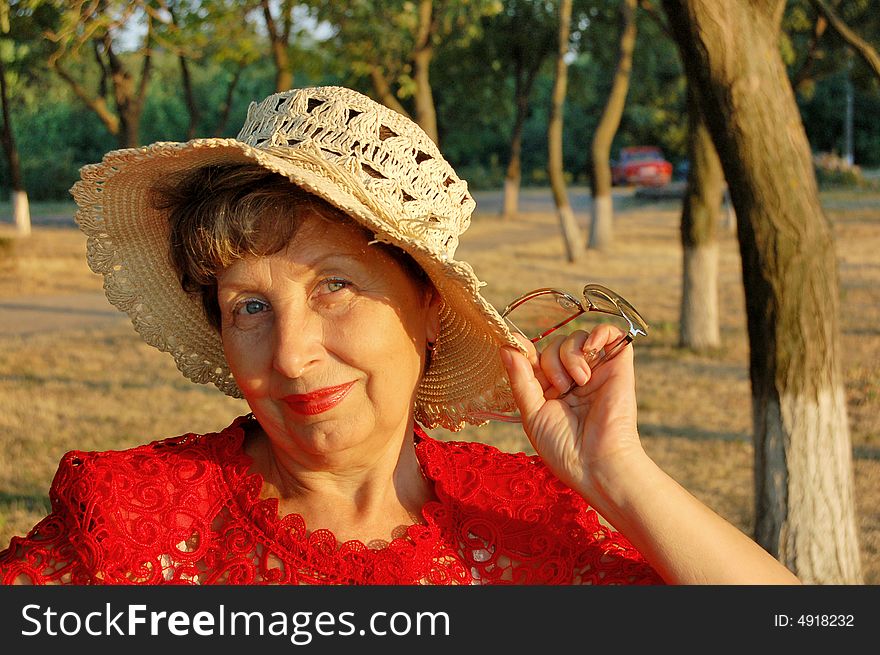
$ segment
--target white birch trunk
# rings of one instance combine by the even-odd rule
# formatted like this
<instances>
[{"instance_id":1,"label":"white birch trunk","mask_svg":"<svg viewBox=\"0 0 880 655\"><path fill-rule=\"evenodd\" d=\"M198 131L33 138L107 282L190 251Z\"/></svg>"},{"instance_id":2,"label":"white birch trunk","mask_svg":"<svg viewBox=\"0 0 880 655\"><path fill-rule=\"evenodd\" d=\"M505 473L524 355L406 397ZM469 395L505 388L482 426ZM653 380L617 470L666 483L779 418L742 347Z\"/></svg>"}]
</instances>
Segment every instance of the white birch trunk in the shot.
<instances>
[{"instance_id":1,"label":"white birch trunk","mask_svg":"<svg viewBox=\"0 0 880 655\"><path fill-rule=\"evenodd\" d=\"M685 247L683 251L683 281L680 324L680 346L700 351L720 346L718 275L718 243L713 242L691 247Z\"/></svg>"},{"instance_id":2,"label":"white birch trunk","mask_svg":"<svg viewBox=\"0 0 880 655\"><path fill-rule=\"evenodd\" d=\"M29 236L31 233L31 220L27 192L22 189L17 191L12 191L11 194L13 217L17 232L21 236Z\"/></svg>"},{"instance_id":3,"label":"white birch trunk","mask_svg":"<svg viewBox=\"0 0 880 655\"><path fill-rule=\"evenodd\" d=\"M602 250L610 246L613 240L613 201L611 193L598 195L592 199L592 213L588 247L592 249Z\"/></svg>"},{"instance_id":4,"label":"white birch trunk","mask_svg":"<svg viewBox=\"0 0 880 655\"><path fill-rule=\"evenodd\" d=\"M785 395L779 403L765 403L766 415L756 415L756 429L763 425L766 435L761 452L756 453L756 501L768 510L756 528L757 540L778 538L779 559L798 574L802 582L809 584L861 584L862 580L855 509L852 458L844 393L838 385L835 389L819 392L818 400L805 396ZM777 534L773 525L782 526Z\"/></svg>"},{"instance_id":5,"label":"white birch trunk","mask_svg":"<svg viewBox=\"0 0 880 655\"><path fill-rule=\"evenodd\" d=\"M558 206L557 210L566 250L567 257L569 262L576 262L580 257L582 250L581 232L578 226L572 209L570 205Z\"/></svg>"},{"instance_id":6,"label":"white birch trunk","mask_svg":"<svg viewBox=\"0 0 880 655\"><path fill-rule=\"evenodd\" d=\"M505 218L515 218L518 214L518 203L520 187L520 181L509 178L505 178L503 199L502 216Z\"/></svg>"}]
</instances>

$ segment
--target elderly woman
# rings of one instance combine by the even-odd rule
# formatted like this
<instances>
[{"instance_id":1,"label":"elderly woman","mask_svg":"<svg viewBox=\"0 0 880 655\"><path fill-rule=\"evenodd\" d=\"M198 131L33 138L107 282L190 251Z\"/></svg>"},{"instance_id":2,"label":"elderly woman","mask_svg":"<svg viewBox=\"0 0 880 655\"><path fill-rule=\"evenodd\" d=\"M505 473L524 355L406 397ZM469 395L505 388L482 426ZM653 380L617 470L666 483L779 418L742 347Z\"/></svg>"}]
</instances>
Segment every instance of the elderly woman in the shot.
<instances>
[{"instance_id":1,"label":"elderly woman","mask_svg":"<svg viewBox=\"0 0 880 655\"><path fill-rule=\"evenodd\" d=\"M372 584L495 584L791 583L797 579L755 543L689 495L647 457L638 437L632 351L619 329L606 325L550 337L540 353L483 299L473 269L453 256L475 205L465 186L425 134L411 121L346 88L324 87L281 92L253 105L238 139L202 139L109 153L100 164L86 167L73 191L92 269L104 275L108 299L127 313L146 342L172 355L184 376L246 400L252 412L216 434L178 436L120 452L68 452L51 486L52 513L0 554L3 583ZM423 429L441 426L454 431L515 410L538 456L505 453L483 444L431 439ZM594 365L615 346L619 353Z\"/></svg>"}]
</instances>

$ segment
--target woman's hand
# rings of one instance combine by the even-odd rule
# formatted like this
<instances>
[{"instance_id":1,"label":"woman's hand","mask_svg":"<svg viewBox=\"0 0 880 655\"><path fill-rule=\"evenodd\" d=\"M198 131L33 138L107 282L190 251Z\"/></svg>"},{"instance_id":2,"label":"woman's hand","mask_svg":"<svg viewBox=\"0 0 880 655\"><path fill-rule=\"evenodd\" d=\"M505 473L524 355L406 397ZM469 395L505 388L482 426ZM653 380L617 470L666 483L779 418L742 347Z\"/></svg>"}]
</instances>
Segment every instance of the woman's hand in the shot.
<instances>
[{"instance_id":1,"label":"woman's hand","mask_svg":"<svg viewBox=\"0 0 880 655\"><path fill-rule=\"evenodd\" d=\"M590 500L594 499L601 470L620 470L631 456L644 454L638 434L632 347L628 345L614 356L592 369L601 360L600 352L624 336L622 330L607 324L601 324L589 333L578 331L551 339L539 354L532 343L522 339L529 355L525 356L511 349L503 349L502 355L525 431L536 451L556 476ZM558 398L573 385L568 395Z\"/></svg>"},{"instance_id":2,"label":"woman's hand","mask_svg":"<svg viewBox=\"0 0 880 655\"><path fill-rule=\"evenodd\" d=\"M628 346L593 370L588 365L600 359L594 354L614 343L623 332L604 323L588 334L582 331L551 340L539 355L532 344L524 340L528 356L508 348L501 352L526 434L543 461L559 479L583 496L599 513L627 537L669 584L797 584L797 578L751 539L702 503L665 473L645 454L638 436L632 347ZM557 398L573 384L577 385L562 398Z\"/></svg>"}]
</instances>

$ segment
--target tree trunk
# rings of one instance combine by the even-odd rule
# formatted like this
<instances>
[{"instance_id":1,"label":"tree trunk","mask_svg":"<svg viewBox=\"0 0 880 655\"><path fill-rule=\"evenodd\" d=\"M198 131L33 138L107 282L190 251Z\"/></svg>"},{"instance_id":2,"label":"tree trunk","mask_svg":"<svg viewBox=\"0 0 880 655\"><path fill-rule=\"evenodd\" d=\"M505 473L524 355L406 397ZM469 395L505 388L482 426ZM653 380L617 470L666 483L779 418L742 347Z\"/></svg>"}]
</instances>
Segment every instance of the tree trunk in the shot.
<instances>
[{"instance_id":1,"label":"tree trunk","mask_svg":"<svg viewBox=\"0 0 880 655\"><path fill-rule=\"evenodd\" d=\"M197 133L200 120L200 112L198 104L196 101L187 57L182 50L178 50L178 60L180 68L184 99L189 117L186 135L187 140L194 139ZM179 22L176 13L175 8L173 4L166 4L172 25L179 30Z\"/></svg>"},{"instance_id":2,"label":"tree trunk","mask_svg":"<svg viewBox=\"0 0 880 655\"><path fill-rule=\"evenodd\" d=\"M680 318L680 346L698 351L703 351L720 346L718 286L718 256L717 227L722 200L724 180L719 158L705 123L695 87L689 83L687 91L688 117L688 154L690 165L682 212L681 235L683 251L683 276Z\"/></svg>"},{"instance_id":3,"label":"tree trunk","mask_svg":"<svg viewBox=\"0 0 880 655\"><path fill-rule=\"evenodd\" d=\"M370 70L370 77L377 100L387 107L396 111L402 115L410 119L410 115L393 93L389 83L382 69L378 64L373 64Z\"/></svg>"},{"instance_id":4,"label":"tree trunk","mask_svg":"<svg viewBox=\"0 0 880 655\"><path fill-rule=\"evenodd\" d=\"M230 81L227 87L225 97L223 103L220 108L218 120L213 133L215 137L221 136L226 128L231 112L235 90L240 80L244 66L239 64Z\"/></svg>"},{"instance_id":5,"label":"tree trunk","mask_svg":"<svg viewBox=\"0 0 880 655\"><path fill-rule=\"evenodd\" d=\"M861 572L853 486L852 455L839 353L837 266L830 225L820 205L810 149L778 46L784 0L744 3L707 0L663 0L689 79L698 85L706 119L723 166L736 212L748 325L755 447L755 539L809 584L860 584Z\"/></svg>"},{"instance_id":6,"label":"tree trunk","mask_svg":"<svg viewBox=\"0 0 880 655\"><path fill-rule=\"evenodd\" d=\"M520 64L515 72L515 99L516 113L511 135L509 160L505 176L502 214L503 218L514 218L518 213L518 202L521 183L521 158L523 129L528 109L529 98L535 75L529 75L524 80Z\"/></svg>"},{"instance_id":7,"label":"tree trunk","mask_svg":"<svg viewBox=\"0 0 880 655\"><path fill-rule=\"evenodd\" d=\"M18 233L22 236L28 236L31 232L31 225L28 199L23 181L17 147L12 129L11 119L5 73L5 66L0 55L0 108L2 108L3 121L2 130L2 144L6 156L10 179L10 196L13 212L13 219Z\"/></svg>"},{"instance_id":8,"label":"tree trunk","mask_svg":"<svg viewBox=\"0 0 880 655\"><path fill-rule=\"evenodd\" d=\"M187 60L185 56L179 55L179 61L185 102L189 116L189 120L187 128L187 140L195 138L197 132L200 119L200 113L197 101L196 102Z\"/></svg>"},{"instance_id":9,"label":"tree trunk","mask_svg":"<svg viewBox=\"0 0 880 655\"><path fill-rule=\"evenodd\" d=\"M152 57L151 49L152 43L152 23L148 21L148 28L144 43L144 53L141 65L140 80L136 86L132 74L124 62L115 53L110 32L106 33L103 39L105 55L107 59L119 123L119 130L116 135L120 148L132 148L140 145L139 131L141 114L145 101L151 71Z\"/></svg>"},{"instance_id":10,"label":"tree trunk","mask_svg":"<svg viewBox=\"0 0 880 655\"><path fill-rule=\"evenodd\" d=\"M619 57L610 93L592 141L591 148L592 174L592 214L588 248L601 249L609 247L613 239L613 226L612 179L610 167L610 153L612 142L620 123L624 109L632 67L632 59L637 35L636 18L637 0L622 0L621 5L621 33L619 47Z\"/></svg>"},{"instance_id":11,"label":"tree trunk","mask_svg":"<svg viewBox=\"0 0 880 655\"><path fill-rule=\"evenodd\" d=\"M563 110L567 87L567 67L565 56L568 50L572 4L572 0L561 0L559 11L559 39L551 108L548 126L548 172L561 229L565 245L568 262L578 261L582 251L582 243L580 233L568 197L564 178L562 141L563 129Z\"/></svg>"},{"instance_id":12,"label":"tree trunk","mask_svg":"<svg viewBox=\"0 0 880 655\"><path fill-rule=\"evenodd\" d=\"M103 96L99 95L91 96L86 89L73 78L61 65L57 60L50 60L49 64L51 69L55 71L58 76L70 86L72 91L85 106L94 112L110 134L118 137L120 129L120 122L119 117L112 112Z\"/></svg>"},{"instance_id":13,"label":"tree trunk","mask_svg":"<svg viewBox=\"0 0 880 655\"><path fill-rule=\"evenodd\" d=\"M127 72L121 72L113 76L114 92L119 120L119 131L116 136L120 148L132 148L140 145L139 128L141 108L142 104L134 95L131 79Z\"/></svg>"},{"instance_id":14,"label":"tree trunk","mask_svg":"<svg viewBox=\"0 0 880 655\"><path fill-rule=\"evenodd\" d=\"M433 34L433 0L421 0L419 7L419 22L413 54L413 76L416 86L414 99L415 103L416 122L435 143L439 143L436 113L430 81L429 69L433 54L431 39Z\"/></svg>"},{"instance_id":15,"label":"tree trunk","mask_svg":"<svg viewBox=\"0 0 880 655\"><path fill-rule=\"evenodd\" d=\"M288 49L288 40L285 34L280 33L277 23L271 12L269 0L261 0L261 6L269 38L272 57L275 68L275 93L288 91L293 86L293 75L289 59ZM288 4L283 2L282 11L289 11Z\"/></svg>"}]
</instances>

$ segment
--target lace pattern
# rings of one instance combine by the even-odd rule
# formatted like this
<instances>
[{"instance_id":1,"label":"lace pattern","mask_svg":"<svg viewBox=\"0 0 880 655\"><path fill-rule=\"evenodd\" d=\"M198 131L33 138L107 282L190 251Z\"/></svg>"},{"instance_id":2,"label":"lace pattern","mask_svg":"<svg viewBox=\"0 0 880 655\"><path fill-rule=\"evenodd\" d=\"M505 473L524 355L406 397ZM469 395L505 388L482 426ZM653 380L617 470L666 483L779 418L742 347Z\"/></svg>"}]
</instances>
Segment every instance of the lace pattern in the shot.
<instances>
[{"instance_id":1,"label":"lace pattern","mask_svg":"<svg viewBox=\"0 0 880 655\"><path fill-rule=\"evenodd\" d=\"M595 512L578 496L562 485L536 457L508 454L480 443L436 441L417 428L417 455L428 478L434 483L437 499L423 506L423 523L411 525L380 548L370 547L357 540L339 543L332 532L323 529L309 530L299 514L279 516L277 499L259 499L262 477L248 472L250 460L243 450L245 416L224 431L207 435L186 435L127 450L95 453L71 452L63 457L50 492L52 512L25 537L16 537L0 555L0 583L21 581L48 584L663 584L660 578L623 536L601 524Z\"/></svg>"}]
</instances>

